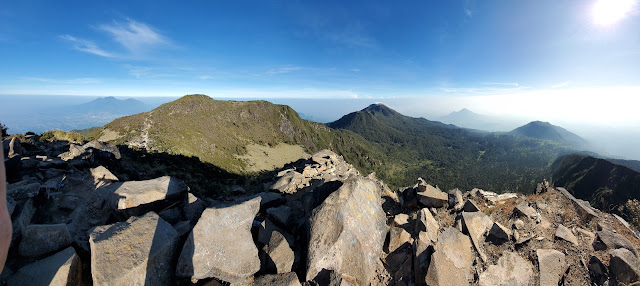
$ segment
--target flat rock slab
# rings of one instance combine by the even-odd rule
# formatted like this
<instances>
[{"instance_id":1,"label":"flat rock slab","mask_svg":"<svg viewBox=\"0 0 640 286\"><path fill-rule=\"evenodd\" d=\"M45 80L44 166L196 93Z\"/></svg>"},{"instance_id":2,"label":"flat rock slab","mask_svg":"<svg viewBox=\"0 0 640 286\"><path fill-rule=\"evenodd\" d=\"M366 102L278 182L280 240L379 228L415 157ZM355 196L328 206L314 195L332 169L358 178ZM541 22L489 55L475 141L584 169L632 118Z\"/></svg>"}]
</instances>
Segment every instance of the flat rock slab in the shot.
<instances>
[{"instance_id":1,"label":"flat rock slab","mask_svg":"<svg viewBox=\"0 0 640 286\"><path fill-rule=\"evenodd\" d=\"M94 285L168 285L173 278L173 270L171 266L171 260L174 255L176 247L177 233L170 224L163 220L155 212L150 212L140 217L131 217L126 221L108 225L95 227L91 232L89 240L91 251L91 268Z\"/></svg>"},{"instance_id":2,"label":"flat rock slab","mask_svg":"<svg viewBox=\"0 0 640 286\"><path fill-rule=\"evenodd\" d=\"M605 250L609 249L612 250L616 249L623 248L627 249L635 254L636 254L636 250L631 242L623 236L619 234L609 230L603 230L596 233L596 238L593 242L592 246L593 246L595 250Z\"/></svg>"},{"instance_id":3,"label":"flat rock slab","mask_svg":"<svg viewBox=\"0 0 640 286\"><path fill-rule=\"evenodd\" d=\"M253 283L254 286L300 286L301 284L298 279L297 275L293 271L288 273L276 274L266 275L256 278Z\"/></svg>"},{"instance_id":4,"label":"flat rock slab","mask_svg":"<svg viewBox=\"0 0 640 286\"><path fill-rule=\"evenodd\" d=\"M537 213L535 209L529 206L529 204L525 201L523 201L515 207L514 211L517 215L527 217L532 219L536 218L538 214Z\"/></svg>"},{"instance_id":5,"label":"flat rock slab","mask_svg":"<svg viewBox=\"0 0 640 286\"><path fill-rule=\"evenodd\" d=\"M252 239L251 228L254 219L260 208L260 198L257 197L248 201L236 205L207 208L203 213L185 243L179 258L176 273L178 277L186 277L198 280L208 278L215 278L232 283L239 283L260 270L260 261L258 255L258 250Z\"/></svg>"},{"instance_id":6,"label":"flat rock slab","mask_svg":"<svg viewBox=\"0 0 640 286\"><path fill-rule=\"evenodd\" d=\"M464 225L464 229L469 235L477 252L479 253L480 257L483 261L488 261L482 245L484 235L488 228L494 225L490 218L481 212L463 212L462 215Z\"/></svg>"},{"instance_id":7,"label":"flat rock slab","mask_svg":"<svg viewBox=\"0 0 640 286\"><path fill-rule=\"evenodd\" d=\"M491 241L495 244L501 244L507 242L511 240L511 235L512 235L511 231L497 222L494 222L490 229L489 230L487 236L487 240Z\"/></svg>"},{"instance_id":8,"label":"flat rock slab","mask_svg":"<svg viewBox=\"0 0 640 286\"><path fill-rule=\"evenodd\" d=\"M537 249L536 252L538 259L539 270L540 276L540 285L558 285L568 267L566 259L565 254L553 249Z\"/></svg>"},{"instance_id":9,"label":"flat rock slab","mask_svg":"<svg viewBox=\"0 0 640 286\"><path fill-rule=\"evenodd\" d=\"M610 256L610 268L611 276L615 278L619 282L627 284L639 281L640 279L640 261L631 251L621 248L611 251Z\"/></svg>"},{"instance_id":10,"label":"flat rock slab","mask_svg":"<svg viewBox=\"0 0 640 286\"><path fill-rule=\"evenodd\" d=\"M22 267L8 280L8 285L53 285L57 286L78 285L82 285L82 267L80 259L72 247L69 247L53 255Z\"/></svg>"},{"instance_id":11,"label":"flat rock slab","mask_svg":"<svg viewBox=\"0 0 640 286\"><path fill-rule=\"evenodd\" d=\"M487 268L488 269L479 275L479 286L528 286L533 278L533 268L530 262L529 262L516 253L505 251L498 260L496 265L492 265Z\"/></svg>"},{"instance_id":12,"label":"flat rock slab","mask_svg":"<svg viewBox=\"0 0 640 286\"><path fill-rule=\"evenodd\" d=\"M73 241L66 224L51 224L49 225L30 225L25 228L22 240L19 247L19 252L21 256L30 257L36 257L59 250L71 245Z\"/></svg>"},{"instance_id":13,"label":"flat rock slab","mask_svg":"<svg viewBox=\"0 0 640 286\"><path fill-rule=\"evenodd\" d=\"M375 181L357 176L350 176L339 189L329 195L321 205L314 209L310 222L310 239L308 249L307 280L313 280L323 269L333 270L342 275L347 275L354 278L361 285L368 285L375 272L383 246L386 234L386 216L381 206L381 191Z\"/></svg>"},{"instance_id":14,"label":"flat rock slab","mask_svg":"<svg viewBox=\"0 0 640 286\"><path fill-rule=\"evenodd\" d=\"M431 257L431 261L427 272L426 281L427 285L470 285L469 281L471 272L472 261L472 256L471 243L468 237L453 227L452 226L439 235L435 251Z\"/></svg>"},{"instance_id":15,"label":"flat rock slab","mask_svg":"<svg viewBox=\"0 0 640 286\"><path fill-rule=\"evenodd\" d=\"M188 187L180 180L176 178L168 176L165 176L151 180L135 181L116 183L97 189L100 195L107 200L114 210L125 211L133 215L137 215L145 213L154 209L159 204L166 201L179 198L182 193L187 191Z\"/></svg>"},{"instance_id":16,"label":"flat rock slab","mask_svg":"<svg viewBox=\"0 0 640 286\"><path fill-rule=\"evenodd\" d=\"M416 194L419 202L426 207L434 207L438 208L448 206L448 194L428 184L424 184L420 183L418 186L418 191Z\"/></svg>"},{"instance_id":17,"label":"flat rock slab","mask_svg":"<svg viewBox=\"0 0 640 286\"><path fill-rule=\"evenodd\" d=\"M422 208L418 213L416 221L416 227L415 232L418 233L425 231L427 234L431 242L436 243L439 232L439 223L435 219L431 213L428 208Z\"/></svg>"},{"instance_id":18,"label":"flat rock slab","mask_svg":"<svg viewBox=\"0 0 640 286\"><path fill-rule=\"evenodd\" d=\"M289 244L283 235L276 231L273 231L269 244L264 246L261 253L261 265L263 269L269 273L286 273L292 271L292 267L295 259L295 255Z\"/></svg>"},{"instance_id":19,"label":"flat rock slab","mask_svg":"<svg viewBox=\"0 0 640 286\"><path fill-rule=\"evenodd\" d=\"M556 188L560 193L573 202L577 209L583 220L587 221L593 219L593 218L598 217L598 214L594 208L589 205L589 203L582 200L577 199L570 193L565 189L561 187L557 187L559 188Z\"/></svg>"},{"instance_id":20,"label":"flat rock slab","mask_svg":"<svg viewBox=\"0 0 640 286\"><path fill-rule=\"evenodd\" d=\"M95 168L91 168L90 170L92 177L96 180L102 180L119 181L119 179L112 173L106 168L102 166L99 166Z\"/></svg>"},{"instance_id":21,"label":"flat rock slab","mask_svg":"<svg viewBox=\"0 0 640 286\"><path fill-rule=\"evenodd\" d=\"M575 246L578 246L578 240L576 236L571 232L571 230L564 226L565 225L560 224L557 229L555 235L555 237L562 239L571 243Z\"/></svg>"}]
</instances>

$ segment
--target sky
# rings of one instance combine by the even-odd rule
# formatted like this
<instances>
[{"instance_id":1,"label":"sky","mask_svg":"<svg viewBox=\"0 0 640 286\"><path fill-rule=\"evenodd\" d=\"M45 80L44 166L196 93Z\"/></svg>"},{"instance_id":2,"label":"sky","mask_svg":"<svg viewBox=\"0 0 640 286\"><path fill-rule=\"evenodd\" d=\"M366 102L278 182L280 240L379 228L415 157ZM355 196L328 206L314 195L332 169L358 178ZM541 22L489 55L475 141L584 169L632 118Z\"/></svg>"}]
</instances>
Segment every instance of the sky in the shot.
<instances>
[{"instance_id":1,"label":"sky","mask_svg":"<svg viewBox=\"0 0 640 286\"><path fill-rule=\"evenodd\" d=\"M215 98L312 99L366 99L383 102L400 98L411 99L416 103L396 107L415 116L437 116L466 107L484 114L539 117L550 120L578 121L591 124L640 126L640 113L635 110L640 104L640 7L638 0L424 1L197 1L190 2L158 1L0 1L0 94L74 95L131 97L142 96L178 97L186 94L203 93Z\"/></svg>"}]
</instances>

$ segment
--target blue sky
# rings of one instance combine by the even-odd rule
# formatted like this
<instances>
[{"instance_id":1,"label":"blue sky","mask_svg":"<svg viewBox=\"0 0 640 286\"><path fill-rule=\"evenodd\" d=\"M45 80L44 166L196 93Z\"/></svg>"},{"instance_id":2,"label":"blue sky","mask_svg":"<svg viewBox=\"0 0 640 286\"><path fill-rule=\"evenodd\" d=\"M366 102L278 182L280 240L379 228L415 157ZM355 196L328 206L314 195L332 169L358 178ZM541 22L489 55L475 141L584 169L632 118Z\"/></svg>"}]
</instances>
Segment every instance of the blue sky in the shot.
<instances>
[{"instance_id":1,"label":"blue sky","mask_svg":"<svg viewBox=\"0 0 640 286\"><path fill-rule=\"evenodd\" d=\"M214 97L388 98L397 97L456 96L537 93L553 90L618 87L631 87L629 96L638 90L640 75L640 20L636 0L608 0L633 2L633 6L614 22L603 25L594 19L594 1L564 1L550 0L506 1L191 1L2 1L0 8L0 94L110 95L121 96L179 96L190 93L204 93Z\"/></svg>"}]
</instances>

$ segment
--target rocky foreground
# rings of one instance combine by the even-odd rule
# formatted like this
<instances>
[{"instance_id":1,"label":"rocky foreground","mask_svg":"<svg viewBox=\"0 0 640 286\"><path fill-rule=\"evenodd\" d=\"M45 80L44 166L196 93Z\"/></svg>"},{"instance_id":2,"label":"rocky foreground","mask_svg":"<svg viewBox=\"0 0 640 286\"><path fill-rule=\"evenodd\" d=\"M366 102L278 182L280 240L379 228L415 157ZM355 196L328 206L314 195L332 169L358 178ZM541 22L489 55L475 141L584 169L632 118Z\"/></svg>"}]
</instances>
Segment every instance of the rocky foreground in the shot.
<instances>
[{"instance_id":1,"label":"rocky foreground","mask_svg":"<svg viewBox=\"0 0 640 286\"><path fill-rule=\"evenodd\" d=\"M570 191L542 182L530 196L510 193L498 194L477 189L464 192L456 189L445 192L419 179L417 185L394 192L372 174L365 177L333 152L326 150L291 165L266 184L262 192L214 199L194 196L186 184L177 178L167 176L145 181L122 181L98 162L122 160L118 148L107 143L94 141L83 145L54 142L44 146L23 148L16 139L4 142L8 151L7 172L19 179L9 185L7 203L12 217L14 234L7 263L0 278L9 285L395 285L614 285L640 285L639 237L622 218L600 211L573 197Z\"/></svg>"}]
</instances>

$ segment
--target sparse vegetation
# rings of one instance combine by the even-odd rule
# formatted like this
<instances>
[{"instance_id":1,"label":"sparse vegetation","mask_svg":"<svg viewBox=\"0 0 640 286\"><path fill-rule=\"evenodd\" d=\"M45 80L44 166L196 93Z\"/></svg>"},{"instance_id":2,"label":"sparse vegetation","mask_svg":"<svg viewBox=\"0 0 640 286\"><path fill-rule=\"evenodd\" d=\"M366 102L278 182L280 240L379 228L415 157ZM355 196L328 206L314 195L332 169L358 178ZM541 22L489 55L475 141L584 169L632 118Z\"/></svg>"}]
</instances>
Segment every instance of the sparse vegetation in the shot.
<instances>
[{"instance_id":1,"label":"sparse vegetation","mask_svg":"<svg viewBox=\"0 0 640 286\"><path fill-rule=\"evenodd\" d=\"M40 136L40 141L64 140L67 141L82 142L84 141L84 137L80 134L76 132L67 132L60 130L53 130L51 131L47 131Z\"/></svg>"}]
</instances>

